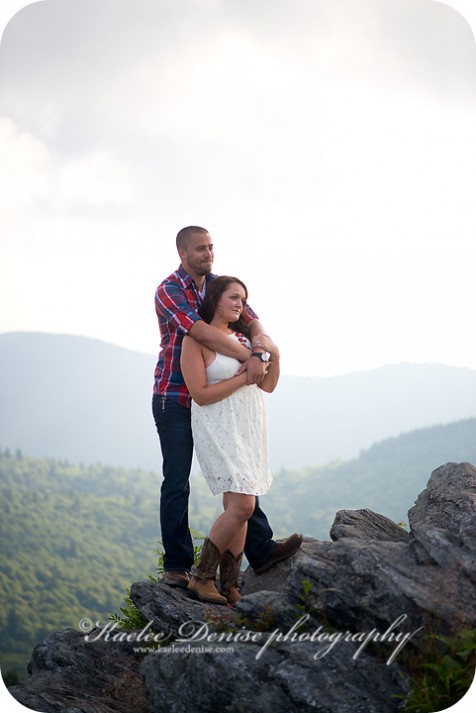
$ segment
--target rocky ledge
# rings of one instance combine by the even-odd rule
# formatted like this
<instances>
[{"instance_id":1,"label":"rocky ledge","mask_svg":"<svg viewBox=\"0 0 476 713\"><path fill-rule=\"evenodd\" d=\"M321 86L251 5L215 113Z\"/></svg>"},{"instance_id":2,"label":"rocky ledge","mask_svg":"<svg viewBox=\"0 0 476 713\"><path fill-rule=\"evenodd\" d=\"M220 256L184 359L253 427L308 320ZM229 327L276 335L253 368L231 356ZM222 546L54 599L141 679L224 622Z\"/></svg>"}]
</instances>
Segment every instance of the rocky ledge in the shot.
<instances>
[{"instance_id":1,"label":"rocky ledge","mask_svg":"<svg viewBox=\"0 0 476 713\"><path fill-rule=\"evenodd\" d=\"M235 608L199 604L185 591L172 589L161 583L135 583L130 594L145 624L140 630L98 629L87 634L73 630L55 632L34 649L29 667L30 678L10 690L13 696L30 709L51 713L200 713L222 711L237 713L253 709L268 713L287 713L291 710L319 713L388 713L405 709L414 658L429 651L431 633L453 636L476 625L476 470L471 464L447 464L435 470L409 513L409 532L370 510L338 511L327 542L306 538L299 553L257 578L249 567L242 575L242 599Z\"/></svg>"}]
</instances>

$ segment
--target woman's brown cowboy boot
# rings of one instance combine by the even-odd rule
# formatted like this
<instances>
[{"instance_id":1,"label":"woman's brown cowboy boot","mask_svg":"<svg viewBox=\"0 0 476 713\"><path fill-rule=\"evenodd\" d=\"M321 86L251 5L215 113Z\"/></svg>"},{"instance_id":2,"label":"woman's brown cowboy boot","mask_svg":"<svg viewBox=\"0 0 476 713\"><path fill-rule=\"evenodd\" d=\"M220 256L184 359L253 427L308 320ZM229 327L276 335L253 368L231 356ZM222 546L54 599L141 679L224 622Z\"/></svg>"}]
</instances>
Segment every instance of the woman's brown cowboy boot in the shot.
<instances>
[{"instance_id":1,"label":"woman's brown cowboy boot","mask_svg":"<svg viewBox=\"0 0 476 713\"><path fill-rule=\"evenodd\" d=\"M200 559L191 578L187 588L193 592L201 601L219 604L227 604L227 599L219 593L216 588L215 581L216 574L220 558L220 554L218 549L212 541L206 538L204 542Z\"/></svg>"},{"instance_id":2,"label":"woman's brown cowboy boot","mask_svg":"<svg viewBox=\"0 0 476 713\"><path fill-rule=\"evenodd\" d=\"M238 581L243 553L235 557L230 550L226 550L220 557L220 591L226 598L229 604L233 605L242 598L238 588Z\"/></svg>"}]
</instances>

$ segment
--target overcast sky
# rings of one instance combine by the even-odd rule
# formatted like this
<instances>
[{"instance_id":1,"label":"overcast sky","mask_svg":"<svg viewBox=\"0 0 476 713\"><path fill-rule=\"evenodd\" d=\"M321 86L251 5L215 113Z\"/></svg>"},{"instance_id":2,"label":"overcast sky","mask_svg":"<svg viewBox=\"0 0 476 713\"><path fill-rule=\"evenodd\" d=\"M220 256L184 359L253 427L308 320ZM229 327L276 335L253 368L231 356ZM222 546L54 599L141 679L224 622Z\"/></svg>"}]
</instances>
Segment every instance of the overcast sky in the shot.
<instances>
[{"instance_id":1,"label":"overcast sky","mask_svg":"<svg viewBox=\"0 0 476 713\"><path fill-rule=\"evenodd\" d=\"M23 8L7 24L0 46L0 184L1 192L0 331L38 331L84 335L156 355L159 341L152 296L158 283L178 266L174 235L186 224L208 227L216 247L215 272L237 275L248 284L251 303L282 350L284 373L326 376L401 362L438 362L476 369L476 169L476 48L470 24L451 6L428 0L105 0L44 0ZM3 3L4 26L24 2ZM471 3L452 0L473 26Z\"/></svg>"}]
</instances>

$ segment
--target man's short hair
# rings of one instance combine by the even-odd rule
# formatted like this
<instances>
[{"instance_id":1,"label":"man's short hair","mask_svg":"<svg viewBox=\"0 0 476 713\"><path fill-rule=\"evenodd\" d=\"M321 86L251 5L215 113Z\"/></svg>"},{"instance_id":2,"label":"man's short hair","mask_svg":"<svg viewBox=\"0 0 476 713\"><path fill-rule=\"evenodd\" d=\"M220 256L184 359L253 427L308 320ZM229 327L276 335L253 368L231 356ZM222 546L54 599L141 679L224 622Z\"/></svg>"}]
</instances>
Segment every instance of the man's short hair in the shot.
<instances>
[{"instance_id":1,"label":"man's short hair","mask_svg":"<svg viewBox=\"0 0 476 713\"><path fill-rule=\"evenodd\" d=\"M208 234L208 230L202 227L196 226L189 226L180 230L176 238L176 242L177 250L186 249L192 237L196 234Z\"/></svg>"}]
</instances>

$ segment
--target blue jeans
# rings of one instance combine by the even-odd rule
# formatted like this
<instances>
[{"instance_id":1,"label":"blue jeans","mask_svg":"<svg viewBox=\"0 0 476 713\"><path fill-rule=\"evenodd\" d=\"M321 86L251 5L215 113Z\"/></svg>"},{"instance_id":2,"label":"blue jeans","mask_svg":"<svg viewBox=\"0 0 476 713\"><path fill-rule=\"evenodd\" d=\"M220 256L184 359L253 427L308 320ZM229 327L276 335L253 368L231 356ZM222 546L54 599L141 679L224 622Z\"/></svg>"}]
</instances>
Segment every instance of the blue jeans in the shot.
<instances>
[{"instance_id":1,"label":"blue jeans","mask_svg":"<svg viewBox=\"0 0 476 713\"><path fill-rule=\"evenodd\" d=\"M174 400L154 394L152 404L153 414L161 446L163 461L163 476L160 499L160 520L162 540L164 549L164 567L166 571L190 570L194 560L193 544L189 529L188 514L188 503L190 490L189 479L191 469L193 450L193 441L191 425L191 411ZM252 567L259 567L266 561L273 547L273 533L266 516L260 507L257 497L255 509L248 523L248 531L245 546L245 554Z\"/></svg>"}]
</instances>

